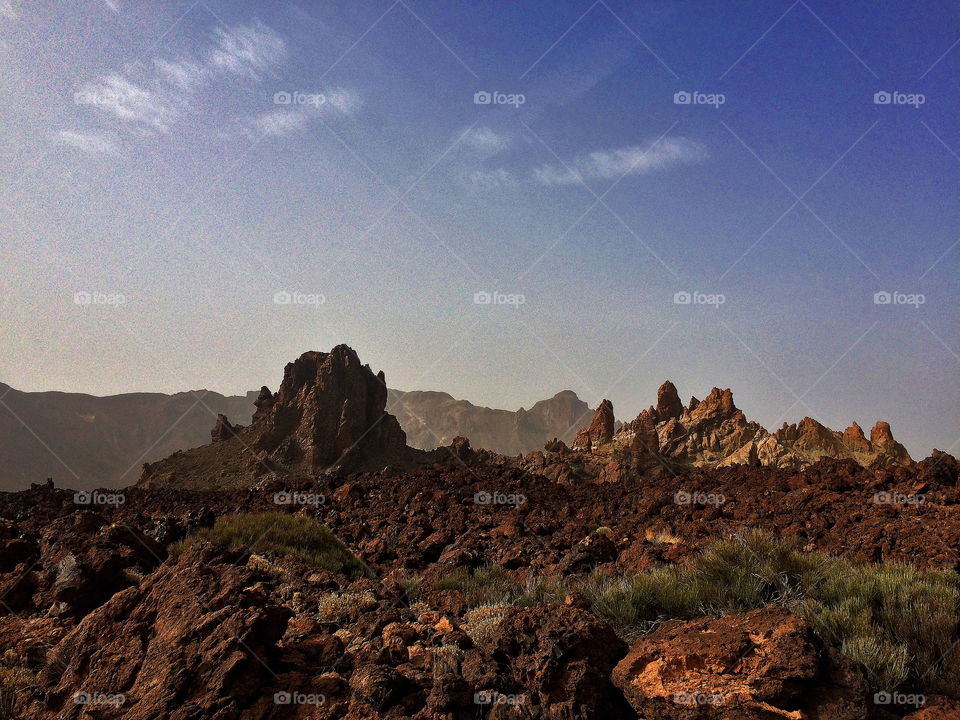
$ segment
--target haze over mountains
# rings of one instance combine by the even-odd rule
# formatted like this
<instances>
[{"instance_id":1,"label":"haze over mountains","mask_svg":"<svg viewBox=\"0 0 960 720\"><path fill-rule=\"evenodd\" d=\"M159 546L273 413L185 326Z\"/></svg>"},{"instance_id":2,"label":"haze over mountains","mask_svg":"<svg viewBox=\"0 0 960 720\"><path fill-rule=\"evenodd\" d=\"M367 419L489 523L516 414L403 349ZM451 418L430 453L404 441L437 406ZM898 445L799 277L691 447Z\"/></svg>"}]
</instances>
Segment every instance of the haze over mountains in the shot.
<instances>
[{"instance_id":1,"label":"haze over mountains","mask_svg":"<svg viewBox=\"0 0 960 720\"><path fill-rule=\"evenodd\" d=\"M244 396L226 396L207 390L176 393L132 393L101 397L78 393L50 392L22 392L0 383L0 395L7 407L0 407L0 490L18 490L52 476L58 485L77 488L120 487L136 483L143 463L154 462L173 453L209 443L217 414L224 414L233 424L249 424L259 391L250 391ZM474 446L512 455L542 448L544 442L557 436L570 443L579 427L589 419L592 410L571 391L561 391L552 398L538 402L529 410L508 411L477 406L442 392L388 390L387 411L396 416L407 435L409 446L428 450L450 443L458 434L469 437Z\"/></svg>"},{"instance_id":2,"label":"haze over mountains","mask_svg":"<svg viewBox=\"0 0 960 720\"><path fill-rule=\"evenodd\" d=\"M404 438L385 444L420 451L452 446L458 436L468 438L472 447L506 455L536 454L527 460L553 479L569 474L562 450L569 447L588 452L583 457L587 477L609 474L611 462L639 471L652 470L663 463L712 468L737 464L802 468L823 457L855 459L860 465L910 463L906 449L894 439L888 423L879 420L867 438L855 422L843 432L831 430L809 417L771 433L736 408L731 391L715 388L702 402L693 397L685 407L669 380L658 391L657 402L628 425L618 422L607 399L594 412L570 390L516 411L479 407L443 392L386 390L384 376L358 375L359 360L351 349L338 345L343 368L324 380L309 359L324 353L307 353L286 368L279 396L264 388L237 397L203 390L173 394L135 393L103 397L61 392L25 393L1 384L4 408L0 408L0 490L17 490L51 477L59 485L79 489L124 487L137 482L143 466L186 450L229 439L281 401L295 415L309 417L301 431L291 430L289 416L279 416L274 429L248 440L274 460L281 449L295 462L321 470L365 436L383 414ZM337 436L336 447L320 453L311 438L320 433ZM221 445L209 463L211 472L221 475L227 452ZM302 435L295 453L273 441L290 433ZM329 388L337 397L322 397L322 409L311 408L317 388ZM300 454L319 454L306 462ZM560 464L551 459L560 450Z\"/></svg>"}]
</instances>

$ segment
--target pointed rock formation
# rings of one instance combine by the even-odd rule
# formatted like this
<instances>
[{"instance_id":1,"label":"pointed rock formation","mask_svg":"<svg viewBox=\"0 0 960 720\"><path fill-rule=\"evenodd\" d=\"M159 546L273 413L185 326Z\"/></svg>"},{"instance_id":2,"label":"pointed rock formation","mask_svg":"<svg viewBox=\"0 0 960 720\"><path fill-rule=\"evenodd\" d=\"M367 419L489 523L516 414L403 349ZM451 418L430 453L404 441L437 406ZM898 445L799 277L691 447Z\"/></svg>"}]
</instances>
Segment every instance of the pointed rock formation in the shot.
<instances>
[{"instance_id":1,"label":"pointed rock formation","mask_svg":"<svg viewBox=\"0 0 960 720\"><path fill-rule=\"evenodd\" d=\"M673 383L668 380L661 385L657 392L656 416L658 420L662 422L674 418L679 418L682 414L684 409L679 397L677 390Z\"/></svg>"},{"instance_id":2,"label":"pointed rock formation","mask_svg":"<svg viewBox=\"0 0 960 720\"><path fill-rule=\"evenodd\" d=\"M605 398L596 410L591 425L578 433L573 447L588 448L601 444L609 443L613 437L616 423L612 403Z\"/></svg>"},{"instance_id":3,"label":"pointed rock formation","mask_svg":"<svg viewBox=\"0 0 960 720\"><path fill-rule=\"evenodd\" d=\"M833 431L814 419L806 416L797 424L785 424L772 435L757 423L748 420L735 404L731 390L714 387L702 401L692 397L685 409L681 403L675 386L667 380L658 390L656 406L643 411L630 425L622 428L611 441L606 439L614 423L611 405L605 400L595 415L592 424L578 433L574 449L590 453L597 464L621 463L641 472L666 463L699 467L721 467L733 465L770 466L785 469L800 469L817 462L822 458L851 459L864 466L875 464L881 467L906 465L912 462L905 448L894 440L888 423L878 422L872 430L869 441L856 421L843 432Z\"/></svg>"},{"instance_id":4,"label":"pointed rock formation","mask_svg":"<svg viewBox=\"0 0 960 720\"><path fill-rule=\"evenodd\" d=\"M212 433L212 444L175 454L156 463L146 465L139 484L207 487L211 482L227 485L248 485L265 475L296 474L310 476L325 470L370 468L409 462L415 453L406 446L404 433L395 417L385 412L387 390L382 372L375 375L369 366L362 364L354 350L340 344L329 353L309 351L287 365L278 392L272 395L266 387L261 389L252 424L246 428L234 427L221 415Z\"/></svg>"},{"instance_id":5,"label":"pointed rock formation","mask_svg":"<svg viewBox=\"0 0 960 720\"><path fill-rule=\"evenodd\" d=\"M211 431L211 442L216 443L231 439L243 426L233 426L225 415L221 413L217 415L217 419L215 424Z\"/></svg>"}]
</instances>

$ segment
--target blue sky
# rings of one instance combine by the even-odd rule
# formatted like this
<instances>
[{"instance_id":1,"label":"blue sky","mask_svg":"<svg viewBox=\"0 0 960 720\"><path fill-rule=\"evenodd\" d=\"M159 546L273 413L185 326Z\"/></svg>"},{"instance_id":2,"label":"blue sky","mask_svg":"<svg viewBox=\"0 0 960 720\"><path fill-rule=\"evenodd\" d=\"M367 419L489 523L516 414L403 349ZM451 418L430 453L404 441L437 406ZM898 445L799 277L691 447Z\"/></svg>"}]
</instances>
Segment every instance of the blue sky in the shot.
<instances>
[{"instance_id":1,"label":"blue sky","mask_svg":"<svg viewBox=\"0 0 960 720\"><path fill-rule=\"evenodd\" d=\"M89 0L70 4L0 0L0 241L4 271L0 277L0 380L24 390L58 389L96 393L207 388L231 394L279 381L282 364L304 351L348 342L398 389L440 389L485 405L517 408L569 387L593 405L609 396L621 418L633 417L669 377L686 397L729 385L748 415L769 427L810 415L835 428L887 418L914 455L958 447L960 171L960 8L949 2L912 3L740 2L375 2L286 3ZM477 93L498 93L497 102L477 104Z\"/></svg>"}]
</instances>

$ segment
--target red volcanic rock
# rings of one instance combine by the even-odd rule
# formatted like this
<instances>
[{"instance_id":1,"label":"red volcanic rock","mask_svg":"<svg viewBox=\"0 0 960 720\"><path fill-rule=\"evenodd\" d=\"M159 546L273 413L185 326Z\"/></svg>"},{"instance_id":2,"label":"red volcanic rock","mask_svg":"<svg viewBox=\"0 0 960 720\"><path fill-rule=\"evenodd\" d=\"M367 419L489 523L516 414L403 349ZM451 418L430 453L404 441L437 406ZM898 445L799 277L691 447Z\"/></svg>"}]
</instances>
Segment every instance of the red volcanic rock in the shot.
<instances>
[{"instance_id":1,"label":"red volcanic rock","mask_svg":"<svg viewBox=\"0 0 960 720\"><path fill-rule=\"evenodd\" d=\"M696 718L722 718L726 720L798 720L811 717L827 718L813 707L803 714L797 708L810 700L809 693L823 671L824 664L812 630L806 621L782 608L769 607L737 615L688 621L669 621L635 643L628 654L613 670L612 679L640 715L661 720L692 720ZM831 720L862 720L866 685L854 670L854 676L847 679L846 694L856 696L857 703L844 704L842 695L818 698L818 702L828 703L832 711Z\"/></svg>"},{"instance_id":2,"label":"red volcanic rock","mask_svg":"<svg viewBox=\"0 0 960 720\"><path fill-rule=\"evenodd\" d=\"M345 345L339 345L329 353L310 351L286 366L282 383L268 411L251 429L251 446L291 466L305 466L315 470L335 464L349 464L353 460L369 456L385 457L405 451L405 435L394 417L385 413L387 390L382 372L375 376L368 365L362 365L355 351Z\"/></svg>"},{"instance_id":3,"label":"red volcanic rock","mask_svg":"<svg viewBox=\"0 0 960 720\"><path fill-rule=\"evenodd\" d=\"M518 703L520 711L539 705L544 720L631 717L622 697L610 683L610 672L627 648L606 623L584 610L569 606L541 606L528 608L516 607L508 609L494 636L482 649L497 661L497 686L501 693L523 695Z\"/></svg>"},{"instance_id":4,"label":"red volcanic rock","mask_svg":"<svg viewBox=\"0 0 960 720\"><path fill-rule=\"evenodd\" d=\"M274 397L267 386L262 386L258 396L254 403L256 410L253 415L253 421L256 422L268 414L274 402Z\"/></svg>"},{"instance_id":5,"label":"red volcanic rock","mask_svg":"<svg viewBox=\"0 0 960 720\"><path fill-rule=\"evenodd\" d=\"M960 700L951 699L943 696L927 697L923 708L904 717L904 720L955 720L960 717Z\"/></svg>"},{"instance_id":6,"label":"red volcanic rock","mask_svg":"<svg viewBox=\"0 0 960 720\"><path fill-rule=\"evenodd\" d=\"M86 706L73 702L76 693L100 694L124 701L109 715L105 706L103 717L122 717L126 720L153 720L157 718L239 718L242 710L263 694L262 686L270 681L269 667L291 612L283 607L271 604L255 586L256 578L252 570L232 563L239 558L218 553L208 545L196 545L173 563L144 578L142 584L119 593L88 616L50 652L48 663L38 680L45 691L47 711L67 720L86 717Z\"/></svg>"},{"instance_id":7,"label":"red volcanic rock","mask_svg":"<svg viewBox=\"0 0 960 720\"><path fill-rule=\"evenodd\" d=\"M612 440L615 429L615 419L612 403L605 398L595 412L591 424L586 428L578 432L574 445L577 448L589 448L596 445L608 443Z\"/></svg>"},{"instance_id":8,"label":"red volcanic rock","mask_svg":"<svg viewBox=\"0 0 960 720\"><path fill-rule=\"evenodd\" d=\"M858 423L854 422L842 433L842 444L849 450L855 452L861 452L865 453L870 451L870 445Z\"/></svg>"},{"instance_id":9,"label":"red volcanic rock","mask_svg":"<svg viewBox=\"0 0 960 720\"><path fill-rule=\"evenodd\" d=\"M267 476L309 476L329 470L351 470L409 463L414 454L406 445L404 433L395 417L385 412L387 390L382 372L375 376L368 365L362 365L355 351L345 345L339 345L329 353L309 351L285 367L283 380L277 393L272 396L264 386L256 402L257 409L252 424L247 428L231 427L224 417L212 433L215 443L175 454L161 461L145 465L139 484L146 486L217 487L252 485Z\"/></svg>"},{"instance_id":10,"label":"red volcanic rock","mask_svg":"<svg viewBox=\"0 0 960 720\"><path fill-rule=\"evenodd\" d=\"M657 392L656 415L658 421L663 422L673 418L679 418L683 412L684 409L679 397L677 390L673 383L668 380L661 385Z\"/></svg>"},{"instance_id":11,"label":"red volcanic rock","mask_svg":"<svg viewBox=\"0 0 960 720\"><path fill-rule=\"evenodd\" d=\"M630 448L631 465L639 473L659 466L660 462L659 457L660 451L659 438L653 417L649 410L643 410L631 424L631 429L634 433Z\"/></svg>"},{"instance_id":12,"label":"red volcanic rock","mask_svg":"<svg viewBox=\"0 0 960 720\"><path fill-rule=\"evenodd\" d=\"M240 428L232 425L224 414L218 414L216 422L211 431L211 441L215 443L230 439L237 433Z\"/></svg>"}]
</instances>

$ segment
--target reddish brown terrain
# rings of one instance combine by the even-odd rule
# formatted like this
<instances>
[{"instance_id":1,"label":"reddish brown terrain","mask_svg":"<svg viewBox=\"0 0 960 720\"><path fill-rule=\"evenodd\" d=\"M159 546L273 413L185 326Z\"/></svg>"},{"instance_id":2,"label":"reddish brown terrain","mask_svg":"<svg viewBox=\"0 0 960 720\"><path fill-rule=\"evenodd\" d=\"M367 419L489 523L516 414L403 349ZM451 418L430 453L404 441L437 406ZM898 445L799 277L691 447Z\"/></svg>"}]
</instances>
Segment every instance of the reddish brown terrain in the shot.
<instances>
[{"instance_id":1,"label":"reddish brown terrain","mask_svg":"<svg viewBox=\"0 0 960 720\"><path fill-rule=\"evenodd\" d=\"M397 420L387 413L384 380L342 345L328 353L308 352L286 367L278 392L261 391L252 423L244 428L218 417L209 444L147 465L137 487L85 496L44 484L0 496L0 718L133 719L430 718L667 719L918 720L960 718L960 618L941 620L929 674L905 674L898 687L885 686L852 644L833 643L796 598L777 593L741 608L702 605L696 612L658 612L627 630L620 611L591 589L596 578L636 577L694 567L715 540L759 529L797 551L796 558L833 557L854 567L891 562L933 570L948 584L960 568L960 464L944 452L914 463L880 423L868 441L856 428L839 435L806 421L771 435L745 420L726 390L683 406L668 383L652 408L618 430L608 401L569 446L559 439L521 458L473 448L464 437L429 453L408 447ZM200 541L227 520L264 514L274 522L324 525L342 542L337 557L357 556L331 569L303 554L280 551L267 531L235 546ZM922 622L909 597L902 596L903 625Z\"/></svg>"}]
</instances>

